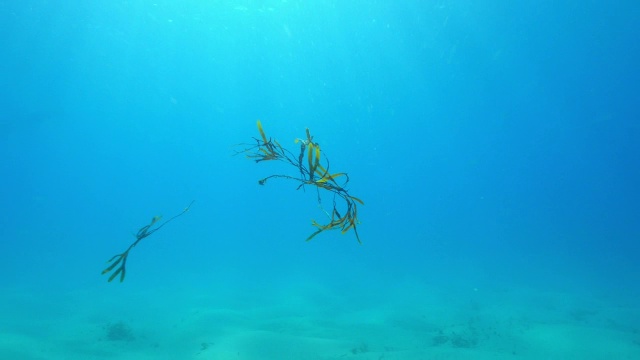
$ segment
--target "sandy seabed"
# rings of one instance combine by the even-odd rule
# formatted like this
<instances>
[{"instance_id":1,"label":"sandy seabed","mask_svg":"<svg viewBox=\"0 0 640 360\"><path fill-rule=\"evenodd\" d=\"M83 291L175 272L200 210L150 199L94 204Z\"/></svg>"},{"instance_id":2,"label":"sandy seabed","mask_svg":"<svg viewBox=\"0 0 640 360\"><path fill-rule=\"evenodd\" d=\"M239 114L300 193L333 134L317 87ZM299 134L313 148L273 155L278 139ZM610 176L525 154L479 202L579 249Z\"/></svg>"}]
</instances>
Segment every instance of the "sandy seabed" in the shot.
<instances>
[{"instance_id":1,"label":"sandy seabed","mask_svg":"<svg viewBox=\"0 0 640 360\"><path fill-rule=\"evenodd\" d=\"M560 292L544 292L527 289L444 289L414 284L399 285L394 291L375 289L349 291L298 284L272 290L203 288L177 291L158 289L104 295L103 288L52 295L15 289L3 289L0 299L2 319L0 326L0 359L47 360L101 359L128 360L137 359L251 360L288 359L403 359L640 359L640 310L634 305L615 300Z\"/></svg>"}]
</instances>

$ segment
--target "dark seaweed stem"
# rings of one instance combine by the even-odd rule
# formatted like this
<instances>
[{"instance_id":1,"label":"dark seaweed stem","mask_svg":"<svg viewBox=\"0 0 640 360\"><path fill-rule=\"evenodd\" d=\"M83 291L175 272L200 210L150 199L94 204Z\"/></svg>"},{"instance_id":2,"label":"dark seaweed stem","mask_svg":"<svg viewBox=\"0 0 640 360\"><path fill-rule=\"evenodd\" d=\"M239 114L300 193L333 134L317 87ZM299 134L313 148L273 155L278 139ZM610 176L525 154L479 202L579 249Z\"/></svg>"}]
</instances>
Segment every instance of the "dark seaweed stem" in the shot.
<instances>
[{"instance_id":1,"label":"dark seaweed stem","mask_svg":"<svg viewBox=\"0 0 640 360\"><path fill-rule=\"evenodd\" d=\"M360 199L350 195L345 187L349 181L347 173L330 173L328 160L321 151L320 145L313 141L310 131L306 128L306 139L296 139L295 143L300 143L300 153L296 156L290 151L284 148L275 140L266 136L259 120L257 125L261 138L254 138L256 144L237 152L242 153L256 162L275 160L286 162L297 168L300 174L299 178L293 176L282 174L271 175L258 181L260 185L265 185L268 179L281 178L300 182L298 189L302 188L306 185L314 186L318 193L318 202L321 206L320 190L324 190L334 194L333 209L330 213L323 209L331 221L326 224L320 224L313 220L311 224L318 229L308 237L307 242L324 230L340 229L343 234L353 229L357 241L361 242L356 228L359 223L357 216L357 204L365 205ZM342 217L337 208L335 197L343 198L347 212Z\"/></svg>"},{"instance_id":2,"label":"dark seaweed stem","mask_svg":"<svg viewBox=\"0 0 640 360\"><path fill-rule=\"evenodd\" d=\"M167 220L152 230L152 226L161 220L161 216L154 216L149 224L139 229L135 236L136 240L122 253L114 256L106 262L111 264L101 272L103 275L113 270L119 264L121 265L112 273L108 279L108 282L110 282L120 275L120 282L123 282L126 274L126 262L129 252L143 239L149 236L161 228L168 223L187 212L190 208L194 201L192 201L183 211Z\"/></svg>"}]
</instances>

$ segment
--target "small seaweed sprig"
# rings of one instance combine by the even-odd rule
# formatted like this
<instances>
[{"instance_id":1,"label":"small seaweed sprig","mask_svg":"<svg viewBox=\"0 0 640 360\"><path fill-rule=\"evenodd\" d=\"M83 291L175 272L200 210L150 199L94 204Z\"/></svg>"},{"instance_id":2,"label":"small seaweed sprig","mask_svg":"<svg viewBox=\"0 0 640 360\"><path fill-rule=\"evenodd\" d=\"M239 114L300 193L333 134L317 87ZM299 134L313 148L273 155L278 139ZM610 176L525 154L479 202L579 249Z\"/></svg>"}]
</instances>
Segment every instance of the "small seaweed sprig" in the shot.
<instances>
[{"instance_id":1,"label":"small seaweed sprig","mask_svg":"<svg viewBox=\"0 0 640 360\"><path fill-rule=\"evenodd\" d=\"M353 229L357 242L361 243L356 227L359 223L357 209L358 204L365 205L362 200L349 194L346 188L349 178L346 172L330 173L329 168L329 161L321 150L320 144L314 141L309 129L306 128L306 139L296 139L295 143L300 145L300 149L297 155L282 146L277 140L267 137L258 119L257 126L261 138L253 138L257 143L238 152L257 162L276 160L287 163L297 168L299 175L294 176L283 174L270 175L258 181L259 185L265 185L268 180L274 178L282 178L296 181L300 183L297 189L304 188L305 184L315 187L318 193L318 202L324 212L330 219L328 223L322 224L312 219L312 225L318 229L305 240L310 240L323 231L340 229L343 234ZM322 206L320 191L328 191L334 195L332 211L328 212ZM338 210L336 202L338 198L343 200L346 210L342 215Z\"/></svg>"},{"instance_id":2,"label":"small seaweed sprig","mask_svg":"<svg viewBox=\"0 0 640 360\"><path fill-rule=\"evenodd\" d=\"M121 265L108 277L108 282L110 282L120 275L120 282L124 281L126 273L126 262L130 251L143 239L149 236L171 221L182 215L188 211L193 203L193 200L183 211L167 220L155 228L151 227L161 220L162 216L154 216L149 224L140 228L135 235L136 239L123 253L115 255L106 262L111 264L101 272L103 275L113 270L116 266Z\"/></svg>"}]
</instances>

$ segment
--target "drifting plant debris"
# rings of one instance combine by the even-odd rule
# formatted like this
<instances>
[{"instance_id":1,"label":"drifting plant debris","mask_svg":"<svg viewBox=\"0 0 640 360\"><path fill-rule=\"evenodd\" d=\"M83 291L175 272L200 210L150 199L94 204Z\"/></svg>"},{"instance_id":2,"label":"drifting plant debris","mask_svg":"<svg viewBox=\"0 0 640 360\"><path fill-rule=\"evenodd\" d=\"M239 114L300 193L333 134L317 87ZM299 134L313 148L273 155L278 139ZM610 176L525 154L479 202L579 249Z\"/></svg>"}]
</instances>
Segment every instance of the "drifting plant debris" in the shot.
<instances>
[{"instance_id":1,"label":"drifting plant debris","mask_svg":"<svg viewBox=\"0 0 640 360\"><path fill-rule=\"evenodd\" d=\"M120 282L123 282L126 274L126 269L125 267L127 258L130 250L136 246L141 240L149 236L171 221L187 212L193 203L193 200L182 212L176 215L159 225L158 227L151 229L151 227L161 220L162 216L154 216L149 224L140 228L135 235L136 239L123 253L113 256L107 263L114 262L102 271L103 275L111 271L119 264L121 265L112 273L108 279L109 283L120 274Z\"/></svg>"},{"instance_id":2,"label":"drifting plant debris","mask_svg":"<svg viewBox=\"0 0 640 360\"><path fill-rule=\"evenodd\" d=\"M300 145L300 149L297 155L282 146L277 140L267 137L258 119L257 125L261 138L254 138L256 144L238 152L243 153L250 159L254 159L256 163L264 161L275 160L281 161L289 164L296 168L299 175L294 176L283 174L271 175L258 181L259 185L265 185L268 180L274 178L282 178L299 182L298 190L306 185L314 186L318 195L318 203L329 219L329 223L321 224L312 219L312 225L318 229L305 240L310 240L323 231L340 229L343 234L352 229L358 242L361 243L357 230L358 221L357 214L357 204L365 205L362 200L350 195L346 187L349 180L347 173L329 173L329 160L322 152L319 144L313 140L308 127L306 131L306 139L296 139L295 143ZM333 206L330 212L322 208L321 190L327 191L333 194ZM342 216L337 207L336 201L338 198L344 201L346 210Z\"/></svg>"}]
</instances>

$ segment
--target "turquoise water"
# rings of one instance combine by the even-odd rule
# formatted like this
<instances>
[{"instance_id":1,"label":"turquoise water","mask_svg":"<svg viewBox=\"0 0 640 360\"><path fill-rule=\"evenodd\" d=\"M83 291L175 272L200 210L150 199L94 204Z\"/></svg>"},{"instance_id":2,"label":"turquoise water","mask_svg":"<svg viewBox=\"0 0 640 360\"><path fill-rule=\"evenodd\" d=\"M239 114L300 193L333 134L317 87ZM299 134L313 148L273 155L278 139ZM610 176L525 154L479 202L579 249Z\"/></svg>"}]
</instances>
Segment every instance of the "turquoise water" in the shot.
<instances>
[{"instance_id":1,"label":"turquoise water","mask_svg":"<svg viewBox=\"0 0 640 360\"><path fill-rule=\"evenodd\" d=\"M1 75L0 160L0 359L640 359L639 255L640 209L639 41L639 4L634 1L530 1L189 1L86 2L14 1L0 4ZM298 156L307 128L329 163L331 173L349 173L348 194L362 200L355 222L361 245L352 231L325 230L307 242L317 223L330 223L334 199L339 217L347 216L345 200L308 182L302 189ZM260 119L267 137L289 150L294 162L260 161L236 153L261 142L256 120ZM108 260L127 249L153 217L162 216L127 254L126 278L109 282ZM271 178L261 187L257 181L276 173L292 178ZM188 211L164 224L192 203Z\"/></svg>"}]
</instances>

